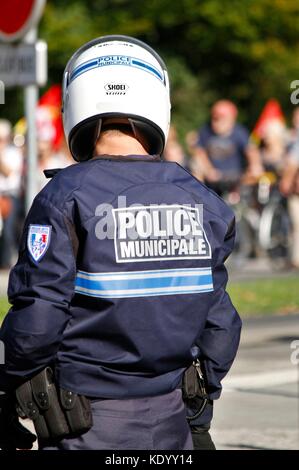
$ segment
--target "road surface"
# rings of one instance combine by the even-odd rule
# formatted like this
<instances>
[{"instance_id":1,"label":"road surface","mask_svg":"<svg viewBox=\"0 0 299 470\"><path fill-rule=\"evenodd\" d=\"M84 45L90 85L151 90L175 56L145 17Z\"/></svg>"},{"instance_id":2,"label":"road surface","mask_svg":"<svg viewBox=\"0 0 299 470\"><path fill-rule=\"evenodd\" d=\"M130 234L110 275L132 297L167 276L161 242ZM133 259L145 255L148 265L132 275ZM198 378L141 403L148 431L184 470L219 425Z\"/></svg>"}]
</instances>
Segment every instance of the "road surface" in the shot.
<instances>
[{"instance_id":1,"label":"road surface","mask_svg":"<svg viewBox=\"0 0 299 470\"><path fill-rule=\"evenodd\" d=\"M299 449L299 365L292 364L290 357L294 349L290 349L292 341L299 340L299 315L275 317L250 319L243 322L243 331L239 353L230 373L223 383L224 387L221 399L215 403L214 419L211 434L218 449Z\"/></svg>"}]
</instances>

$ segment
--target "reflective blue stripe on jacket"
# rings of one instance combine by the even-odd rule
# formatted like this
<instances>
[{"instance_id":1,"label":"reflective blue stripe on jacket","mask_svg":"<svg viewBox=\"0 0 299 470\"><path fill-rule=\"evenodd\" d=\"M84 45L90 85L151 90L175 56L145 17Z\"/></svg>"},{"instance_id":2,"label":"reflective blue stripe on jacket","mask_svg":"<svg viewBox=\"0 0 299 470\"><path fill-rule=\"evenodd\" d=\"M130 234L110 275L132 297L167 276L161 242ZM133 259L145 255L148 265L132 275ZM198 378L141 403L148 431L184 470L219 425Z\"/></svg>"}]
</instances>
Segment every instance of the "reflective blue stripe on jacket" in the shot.
<instances>
[{"instance_id":1,"label":"reflective blue stripe on jacket","mask_svg":"<svg viewBox=\"0 0 299 470\"><path fill-rule=\"evenodd\" d=\"M59 172L36 197L25 223L17 265L11 270L8 293L12 306L2 325L0 337L5 344L6 362L0 369L0 389L7 389L35 373L49 363L55 363L57 378L63 387L88 396L113 398L151 396L169 392L178 386L184 370L198 353L203 362L211 400L217 398L221 390L220 382L230 368L238 348L241 321L226 292L227 274L223 262L232 251L234 240L234 215L222 200L176 163L156 161L150 157L134 156L120 159L105 157L74 165Z\"/></svg>"}]
</instances>

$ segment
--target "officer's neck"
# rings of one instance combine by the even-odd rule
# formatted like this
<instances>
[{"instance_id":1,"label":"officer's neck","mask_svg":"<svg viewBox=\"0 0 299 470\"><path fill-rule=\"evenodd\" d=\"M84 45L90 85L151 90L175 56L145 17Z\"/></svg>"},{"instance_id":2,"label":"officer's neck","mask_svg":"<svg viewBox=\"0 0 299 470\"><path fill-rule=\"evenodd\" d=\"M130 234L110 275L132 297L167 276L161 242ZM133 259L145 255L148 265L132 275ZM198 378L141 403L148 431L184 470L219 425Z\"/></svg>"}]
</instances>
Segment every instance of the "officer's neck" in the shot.
<instances>
[{"instance_id":1,"label":"officer's neck","mask_svg":"<svg viewBox=\"0 0 299 470\"><path fill-rule=\"evenodd\" d=\"M148 153L139 141L132 135L126 133L109 131L101 133L99 138L96 144L95 149L94 156L107 155L148 155Z\"/></svg>"}]
</instances>

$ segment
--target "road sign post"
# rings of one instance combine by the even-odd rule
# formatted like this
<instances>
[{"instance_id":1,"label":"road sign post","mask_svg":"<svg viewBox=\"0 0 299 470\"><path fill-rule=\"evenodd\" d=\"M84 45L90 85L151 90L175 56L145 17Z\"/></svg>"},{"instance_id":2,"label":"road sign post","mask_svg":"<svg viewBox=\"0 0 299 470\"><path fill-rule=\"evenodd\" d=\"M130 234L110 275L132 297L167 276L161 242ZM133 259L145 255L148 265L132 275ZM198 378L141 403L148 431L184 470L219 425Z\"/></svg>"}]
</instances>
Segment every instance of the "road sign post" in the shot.
<instances>
[{"instance_id":1,"label":"road sign post","mask_svg":"<svg viewBox=\"0 0 299 470\"><path fill-rule=\"evenodd\" d=\"M25 87L24 95L25 101L25 113L27 125L27 177L26 194L25 205L26 211L27 213L37 192L37 186L36 171L38 162L37 149L36 111L38 98L38 88L36 84L30 84ZM33 29L27 33L25 37L25 42L28 44L35 44L37 33L36 29Z\"/></svg>"},{"instance_id":2,"label":"road sign post","mask_svg":"<svg viewBox=\"0 0 299 470\"><path fill-rule=\"evenodd\" d=\"M7 43L24 40L16 46L7 44L0 46L0 79L6 88L17 86L25 86L24 91L25 113L27 125L27 178L25 203L27 212L30 207L37 190L36 169L37 171L37 143L36 120L36 111L38 99L38 86L44 85L47 80L47 46L45 42L41 41L37 41L37 31L36 26L42 13L46 0L10 0L1 5L0 26L0 40Z\"/></svg>"}]
</instances>

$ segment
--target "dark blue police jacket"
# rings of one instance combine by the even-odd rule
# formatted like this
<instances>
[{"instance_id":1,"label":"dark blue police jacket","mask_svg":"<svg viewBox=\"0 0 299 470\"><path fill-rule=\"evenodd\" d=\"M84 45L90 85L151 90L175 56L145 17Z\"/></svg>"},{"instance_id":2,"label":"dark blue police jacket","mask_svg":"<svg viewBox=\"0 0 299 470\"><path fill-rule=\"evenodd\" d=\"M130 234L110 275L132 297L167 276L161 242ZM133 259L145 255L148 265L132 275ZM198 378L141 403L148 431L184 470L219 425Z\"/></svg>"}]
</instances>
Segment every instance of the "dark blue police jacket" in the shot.
<instances>
[{"instance_id":1,"label":"dark blue police jacket","mask_svg":"<svg viewBox=\"0 0 299 470\"><path fill-rule=\"evenodd\" d=\"M54 364L58 381L63 388L92 397L126 398L149 396L167 393L179 386L183 372L197 355L202 359L210 398L217 399L221 391L221 381L233 362L239 343L241 321L226 292L227 274L223 263L232 250L234 241L234 215L221 199L176 163L159 161L151 156L112 157L104 156L71 166L58 172L35 199L25 223L18 260L10 275L8 294L12 306L2 325L0 337L5 346L5 365L0 366L0 389L9 390L38 372L48 364Z\"/></svg>"}]
</instances>

